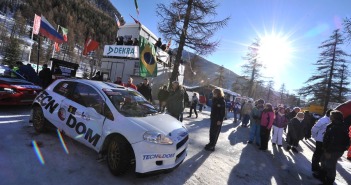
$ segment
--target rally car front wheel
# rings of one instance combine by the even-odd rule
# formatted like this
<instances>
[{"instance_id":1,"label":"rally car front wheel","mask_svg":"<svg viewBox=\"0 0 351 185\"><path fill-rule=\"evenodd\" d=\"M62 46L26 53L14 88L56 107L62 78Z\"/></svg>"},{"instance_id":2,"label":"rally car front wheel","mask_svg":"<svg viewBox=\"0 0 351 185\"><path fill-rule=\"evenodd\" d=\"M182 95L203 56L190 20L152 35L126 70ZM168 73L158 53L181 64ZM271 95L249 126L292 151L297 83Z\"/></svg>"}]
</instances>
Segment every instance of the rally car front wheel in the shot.
<instances>
[{"instance_id":1,"label":"rally car front wheel","mask_svg":"<svg viewBox=\"0 0 351 185\"><path fill-rule=\"evenodd\" d=\"M112 138L108 145L107 160L110 171L116 176L121 175L128 171L128 170L131 165L131 161L132 157L130 145L128 143L124 138L116 136L117 137Z\"/></svg>"},{"instance_id":2,"label":"rally car front wheel","mask_svg":"<svg viewBox=\"0 0 351 185\"><path fill-rule=\"evenodd\" d=\"M33 112L32 119L34 129L39 133L47 131L46 130L47 123L45 117L44 117L42 109L39 107L37 106L33 108Z\"/></svg>"}]
</instances>

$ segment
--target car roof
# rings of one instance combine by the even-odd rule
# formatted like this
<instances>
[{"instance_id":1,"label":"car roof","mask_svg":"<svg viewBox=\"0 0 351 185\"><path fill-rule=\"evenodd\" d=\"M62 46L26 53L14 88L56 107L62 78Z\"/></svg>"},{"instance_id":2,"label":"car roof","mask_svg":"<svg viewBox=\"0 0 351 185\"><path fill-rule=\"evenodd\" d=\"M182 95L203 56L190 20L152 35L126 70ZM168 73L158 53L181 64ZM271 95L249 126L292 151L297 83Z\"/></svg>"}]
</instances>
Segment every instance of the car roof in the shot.
<instances>
[{"instance_id":1,"label":"car roof","mask_svg":"<svg viewBox=\"0 0 351 185\"><path fill-rule=\"evenodd\" d=\"M83 83L88 84L95 87L99 89L112 89L129 90L133 90L135 89L127 88L126 87L116 84L115 84L111 82L107 82L99 81L84 79L59 79L59 81L68 81L79 82Z\"/></svg>"}]
</instances>

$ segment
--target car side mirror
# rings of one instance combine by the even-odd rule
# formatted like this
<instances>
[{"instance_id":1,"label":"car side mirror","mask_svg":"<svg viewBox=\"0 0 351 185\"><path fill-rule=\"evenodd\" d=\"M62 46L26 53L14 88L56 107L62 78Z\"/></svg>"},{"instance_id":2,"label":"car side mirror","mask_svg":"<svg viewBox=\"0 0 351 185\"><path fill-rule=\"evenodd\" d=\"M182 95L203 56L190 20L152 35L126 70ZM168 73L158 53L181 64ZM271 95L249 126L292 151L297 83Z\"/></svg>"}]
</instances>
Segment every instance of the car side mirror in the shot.
<instances>
[{"instance_id":1,"label":"car side mirror","mask_svg":"<svg viewBox=\"0 0 351 185\"><path fill-rule=\"evenodd\" d=\"M92 107L88 107L86 111L86 115L91 118L95 120L101 119L102 116L93 108Z\"/></svg>"}]
</instances>

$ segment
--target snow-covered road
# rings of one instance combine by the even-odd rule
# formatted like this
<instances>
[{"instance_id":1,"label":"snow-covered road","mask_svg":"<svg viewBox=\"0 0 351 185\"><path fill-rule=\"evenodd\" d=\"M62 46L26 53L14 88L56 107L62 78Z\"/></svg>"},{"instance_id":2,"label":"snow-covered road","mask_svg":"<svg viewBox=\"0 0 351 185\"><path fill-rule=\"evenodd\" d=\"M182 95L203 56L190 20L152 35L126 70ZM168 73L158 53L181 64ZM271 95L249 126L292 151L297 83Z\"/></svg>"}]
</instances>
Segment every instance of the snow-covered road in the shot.
<instances>
[{"instance_id":1,"label":"snow-covered road","mask_svg":"<svg viewBox=\"0 0 351 185\"><path fill-rule=\"evenodd\" d=\"M30 107L0 107L0 184L80 184L91 185L104 184L213 184L217 185L228 184L260 184L320 184L318 180L314 179L310 170L312 154L315 146L313 139L301 142L300 153L296 154L277 147L272 147L270 142L268 152L261 152L256 145L247 144L249 129L232 123L233 119L226 120L223 125L215 152L204 151L203 146L208 143L209 115L208 109L200 114L198 118L185 118L184 122L190 132L190 140L187 157L183 163L171 173L139 178L131 172L121 177L115 177L109 172L106 162L98 162L96 153L92 150L67 137L63 136L69 152L67 155L60 142L57 133L53 131L46 134L36 134L29 122ZM351 180L351 162L347 160L345 154L338 163L337 170L336 184L349 184ZM43 159L45 163L41 164L31 144L32 140L36 140L39 144Z\"/></svg>"}]
</instances>

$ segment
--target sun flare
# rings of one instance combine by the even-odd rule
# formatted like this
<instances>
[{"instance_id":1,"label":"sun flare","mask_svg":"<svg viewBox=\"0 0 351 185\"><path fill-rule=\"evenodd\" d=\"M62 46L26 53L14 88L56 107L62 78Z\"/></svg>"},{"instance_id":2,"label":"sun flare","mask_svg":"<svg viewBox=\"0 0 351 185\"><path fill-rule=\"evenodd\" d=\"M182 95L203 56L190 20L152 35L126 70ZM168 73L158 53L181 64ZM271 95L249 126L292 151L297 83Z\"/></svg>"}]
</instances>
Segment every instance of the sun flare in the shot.
<instances>
[{"instance_id":1,"label":"sun flare","mask_svg":"<svg viewBox=\"0 0 351 185\"><path fill-rule=\"evenodd\" d=\"M292 51L289 41L286 38L274 35L269 35L261 38L260 42L260 46L258 50L260 59L267 67L272 66L279 66L285 64L289 61L291 57Z\"/></svg>"}]
</instances>

